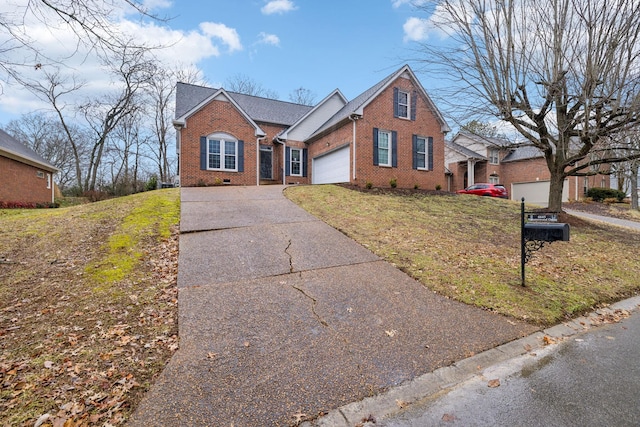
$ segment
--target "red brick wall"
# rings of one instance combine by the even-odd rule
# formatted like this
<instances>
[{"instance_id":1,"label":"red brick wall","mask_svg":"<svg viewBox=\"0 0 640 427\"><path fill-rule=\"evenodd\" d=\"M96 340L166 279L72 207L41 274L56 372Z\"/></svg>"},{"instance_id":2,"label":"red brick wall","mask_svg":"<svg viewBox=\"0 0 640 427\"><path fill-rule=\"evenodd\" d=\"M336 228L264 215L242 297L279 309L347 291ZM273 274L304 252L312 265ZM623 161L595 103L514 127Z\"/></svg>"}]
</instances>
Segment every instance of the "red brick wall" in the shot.
<instances>
[{"instance_id":1,"label":"red brick wall","mask_svg":"<svg viewBox=\"0 0 640 427\"><path fill-rule=\"evenodd\" d=\"M187 119L185 128L180 130L180 178L182 186L215 185L216 179L223 180L228 179L231 185L257 185L257 149L255 129L230 102L218 101L213 101ZM200 137L209 135L216 132L222 132L244 141L244 172L232 172L200 170ZM282 126L258 124L268 135L259 144L271 146L273 137L282 130ZM281 175L278 175L281 163L281 146L277 145L273 149L274 161L274 178L281 180Z\"/></svg>"},{"instance_id":2,"label":"red brick wall","mask_svg":"<svg viewBox=\"0 0 640 427\"><path fill-rule=\"evenodd\" d=\"M364 109L363 117L356 122L356 179L351 172L351 182L364 187L368 182L377 187L390 187L390 179L396 179L398 188L413 188L415 184L424 189L434 189L438 184L444 189L446 185L444 171L444 135L441 130L441 125L428 107L425 101L419 94L416 107L416 121L393 117L393 88L396 87L413 95L413 91L417 89L410 79L398 78ZM397 156L397 167L373 166L373 128L397 132L398 141ZM311 144L310 149L310 159L353 140L352 122L348 122L339 129ZM433 170L429 171L416 170L412 169L413 159L412 138L413 134L433 138ZM353 149L350 156L353 157Z\"/></svg>"},{"instance_id":3,"label":"red brick wall","mask_svg":"<svg viewBox=\"0 0 640 427\"><path fill-rule=\"evenodd\" d=\"M0 201L9 202L38 203L52 203L52 190L47 187L47 172L45 171L5 157L0 156ZM45 178L39 178L36 173L39 171L43 172Z\"/></svg>"}]
</instances>

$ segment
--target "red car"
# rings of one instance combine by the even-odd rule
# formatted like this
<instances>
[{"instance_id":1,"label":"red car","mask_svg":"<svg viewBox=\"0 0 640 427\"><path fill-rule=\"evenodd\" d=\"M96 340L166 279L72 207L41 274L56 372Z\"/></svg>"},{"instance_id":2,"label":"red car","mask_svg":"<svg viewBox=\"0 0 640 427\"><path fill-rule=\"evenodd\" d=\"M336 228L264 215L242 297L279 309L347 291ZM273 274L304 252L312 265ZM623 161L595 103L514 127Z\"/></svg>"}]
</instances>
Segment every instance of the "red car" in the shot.
<instances>
[{"instance_id":1,"label":"red car","mask_svg":"<svg viewBox=\"0 0 640 427\"><path fill-rule=\"evenodd\" d=\"M470 194L482 196L499 197L499 198L508 199L508 194L506 189L502 184L477 183L466 188L466 189L457 191L458 194Z\"/></svg>"}]
</instances>

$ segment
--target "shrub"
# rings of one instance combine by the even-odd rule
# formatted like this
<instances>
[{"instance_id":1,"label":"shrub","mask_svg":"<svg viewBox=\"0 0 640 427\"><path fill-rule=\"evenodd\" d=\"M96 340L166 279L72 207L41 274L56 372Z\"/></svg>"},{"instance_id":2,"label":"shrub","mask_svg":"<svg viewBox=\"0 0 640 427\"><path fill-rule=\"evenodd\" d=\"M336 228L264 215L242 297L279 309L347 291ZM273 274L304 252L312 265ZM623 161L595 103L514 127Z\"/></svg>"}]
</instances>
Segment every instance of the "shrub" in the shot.
<instances>
[{"instance_id":1,"label":"shrub","mask_svg":"<svg viewBox=\"0 0 640 427\"><path fill-rule=\"evenodd\" d=\"M392 178L389 183L390 183L391 188L396 188L397 186L397 180L396 178Z\"/></svg>"},{"instance_id":2,"label":"shrub","mask_svg":"<svg viewBox=\"0 0 640 427\"><path fill-rule=\"evenodd\" d=\"M414 184L414 188L415 190L419 189L419 184L415 183L417 184Z\"/></svg>"},{"instance_id":3,"label":"shrub","mask_svg":"<svg viewBox=\"0 0 640 427\"><path fill-rule=\"evenodd\" d=\"M158 187L158 181L157 176L153 175L152 175L146 183L144 189L146 191L156 190Z\"/></svg>"},{"instance_id":4,"label":"shrub","mask_svg":"<svg viewBox=\"0 0 640 427\"><path fill-rule=\"evenodd\" d=\"M196 187L207 187L208 185L203 179L199 179L197 183L196 182Z\"/></svg>"},{"instance_id":5,"label":"shrub","mask_svg":"<svg viewBox=\"0 0 640 427\"><path fill-rule=\"evenodd\" d=\"M624 192L614 189L608 188L594 187L587 190L586 196L591 198L597 202L602 202L606 199L615 199L619 202L622 202L625 197L626 196Z\"/></svg>"},{"instance_id":6,"label":"shrub","mask_svg":"<svg viewBox=\"0 0 640 427\"><path fill-rule=\"evenodd\" d=\"M221 178L217 177L214 181L214 185L217 186L223 185L223 180Z\"/></svg>"},{"instance_id":7,"label":"shrub","mask_svg":"<svg viewBox=\"0 0 640 427\"><path fill-rule=\"evenodd\" d=\"M365 185L365 186L367 189L371 189L373 186L372 182L368 181L367 181Z\"/></svg>"},{"instance_id":8,"label":"shrub","mask_svg":"<svg viewBox=\"0 0 640 427\"><path fill-rule=\"evenodd\" d=\"M83 197L87 198L90 202L96 202L108 199L110 195L106 192L95 190L91 190L83 193Z\"/></svg>"},{"instance_id":9,"label":"shrub","mask_svg":"<svg viewBox=\"0 0 640 427\"><path fill-rule=\"evenodd\" d=\"M439 191L442 189L442 186L439 184L437 184L435 188L438 192Z\"/></svg>"}]
</instances>

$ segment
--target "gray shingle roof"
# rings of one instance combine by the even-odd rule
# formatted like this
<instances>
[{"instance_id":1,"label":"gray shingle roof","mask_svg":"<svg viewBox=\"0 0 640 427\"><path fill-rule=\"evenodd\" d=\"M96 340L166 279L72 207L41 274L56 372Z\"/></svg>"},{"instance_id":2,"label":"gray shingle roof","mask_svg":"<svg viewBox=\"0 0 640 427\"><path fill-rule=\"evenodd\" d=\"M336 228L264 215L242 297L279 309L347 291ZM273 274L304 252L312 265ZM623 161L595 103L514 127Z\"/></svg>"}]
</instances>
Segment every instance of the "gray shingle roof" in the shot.
<instances>
[{"instance_id":1,"label":"gray shingle roof","mask_svg":"<svg viewBox=\"0 0 640 427\"><path fill-rule=\"evenodd\" d=\"M452 141L445 141L445 145L469 158L476 159L487 160L487 157Z\"/></svg>"},{"instance_id":2,"label":"gray shingle roof","mask_svg":"<svg viewBox=\"0 0 640 427\"><path fill-rule=\"evenodd\" d=\"M10 153L27 161L33 162L41 165L44 169L48 169L55 172L58 169L33 150L14 138L3 130L0 128L0 152L4 151Z\"/></svg>"},{"instance_id":3,"label":"gray shingle roof","mask_svg":"<svg viewBox=\"0 0 640 427\"><path fill-rule=\"evenodd\" d=\"M227 92L233 99L247 114L254 121L290 126L312 109L312 107L304 105L253 96L231 92ZM176 110L175 115L177 119L185 114L219 90L220 89L199 86L178 82L176 89Z\"/></svg>"},{"instance_id":4,"label":"gray shingle roof","mask_svg":"<svg viewBox=\"0 0 640 427\"><path fill-rule=\"evenodd\" d=\"M501 162L509 162L537 158L544 157L544 153L536 147L530 146L522 146L516 148L503 158Z\"/></svg>"},{"instance_id":5,"label":"gray shingle roof","mask_svg":"<svg viewBox=\"0 0 640 427\"><path fill-rule=\"evenodd\" d=\"M463 130L461 130L457 135L463 135L473 140L487 145L491 145L501 147L508 147L512 145L512 142L504 138L483 136L479 135Z\"/></svg>"},{"instance_id":6,"label":"gray shingle roof","mask_svg":"<svg viewBox=\"0 0 640 427\"><path fill-rule=\"evenodd\" d=\"M383 87L393 78L397 75L397 70L392 74L391 74L349 102L342 108L330 119L317 130L310 138L314 137L321 134L332 127L347 119L352 114L355 112Z\"/></svg>"}]
</instances>

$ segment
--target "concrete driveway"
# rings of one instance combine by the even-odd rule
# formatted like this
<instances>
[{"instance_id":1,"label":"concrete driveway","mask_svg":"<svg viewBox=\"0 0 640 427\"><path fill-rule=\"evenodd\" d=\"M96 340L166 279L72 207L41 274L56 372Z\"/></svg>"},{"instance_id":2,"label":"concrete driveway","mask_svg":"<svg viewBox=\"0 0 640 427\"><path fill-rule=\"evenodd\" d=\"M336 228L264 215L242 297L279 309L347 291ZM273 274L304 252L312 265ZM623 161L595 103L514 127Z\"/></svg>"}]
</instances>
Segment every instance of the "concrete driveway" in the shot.
<instances>
[{"instance_id":1,"label":"concrete driveway","mask_svg":"<svg viewBox=\"0 0 640 427\"><path fill-rule=\"evenodd\" d=\"M180 347L130 420L130 426L253 426L290 425L375 394L445 365L536 331L533 326L440 297L350 239L293 204L283 196L283 186L182 188L181 227L178 282Z\"/></svg>"}]
</instances>

